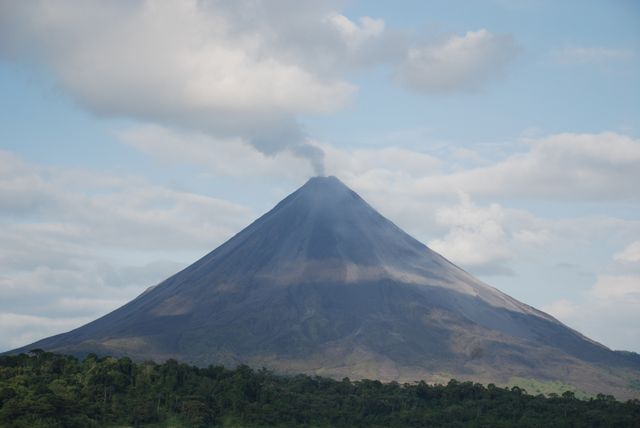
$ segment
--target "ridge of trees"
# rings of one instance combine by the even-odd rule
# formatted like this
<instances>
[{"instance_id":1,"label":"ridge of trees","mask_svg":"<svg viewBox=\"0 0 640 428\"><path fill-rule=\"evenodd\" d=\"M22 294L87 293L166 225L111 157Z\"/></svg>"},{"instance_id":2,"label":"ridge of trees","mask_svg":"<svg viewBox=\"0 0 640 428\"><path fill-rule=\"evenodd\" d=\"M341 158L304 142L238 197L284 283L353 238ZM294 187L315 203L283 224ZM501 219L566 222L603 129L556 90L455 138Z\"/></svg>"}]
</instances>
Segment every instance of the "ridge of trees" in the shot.
<instances>
[{"instance_id":1,"label":"ridge of trees","mask_svg":"<svg viewBox=\"0 0 640 428\"><path fill-rule=\"evenodd\" d=\"M322 377L305 375L287 376L277 375L265 369L254 370L244 364L232 370L219 366L200 368L169 360L161 364L149 361L137 363L128 358L99 357L91 354L82 360L69 356L34 350L27 354L0 357L0 427L100 427L104 426L193 427L227 426L242 427L476 427L640 427L640 400L621 402L602 394L588 400L579 400L571 393L531 396L519 387L506 388L452 380L446 385L431 385L421 382L406 384L384 383L374 380L351 381L347 378L340 381Z\"/></svg>"}]
</instances>

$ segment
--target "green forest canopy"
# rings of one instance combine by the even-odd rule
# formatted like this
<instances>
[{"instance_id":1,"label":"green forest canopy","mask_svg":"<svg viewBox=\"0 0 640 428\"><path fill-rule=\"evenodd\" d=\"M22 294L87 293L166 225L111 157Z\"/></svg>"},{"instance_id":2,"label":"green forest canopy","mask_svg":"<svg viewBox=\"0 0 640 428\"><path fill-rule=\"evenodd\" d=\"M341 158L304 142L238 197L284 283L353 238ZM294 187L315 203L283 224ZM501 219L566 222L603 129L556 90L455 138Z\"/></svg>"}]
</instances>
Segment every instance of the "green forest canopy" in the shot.
<instances>
[{"instance_id":1,"label":"green forest canopy","mask_svg":"<svg viewBox=\"0 0 640 428\"><path fill-rule=\"evenodd\" d=\"M350 381L347 377L341 381L321 377L276 375L265 369L255 370L243 365L233 369L216 366L200 368L170 360L162 364L151 362L136 363L128 358L100 358L92 354L81 361L73 357L36 350L26 354L0 357L0 427L174 426L195 427L215 426L254 427L266 426L347 427L541 427L640 427L640 400L621 402L603 394L588 400L578 400L572 392L546 397L529 395L521 388L502 388L452 380L446 385L383 383L373 380Z\"/></svg>"}]
</instances>

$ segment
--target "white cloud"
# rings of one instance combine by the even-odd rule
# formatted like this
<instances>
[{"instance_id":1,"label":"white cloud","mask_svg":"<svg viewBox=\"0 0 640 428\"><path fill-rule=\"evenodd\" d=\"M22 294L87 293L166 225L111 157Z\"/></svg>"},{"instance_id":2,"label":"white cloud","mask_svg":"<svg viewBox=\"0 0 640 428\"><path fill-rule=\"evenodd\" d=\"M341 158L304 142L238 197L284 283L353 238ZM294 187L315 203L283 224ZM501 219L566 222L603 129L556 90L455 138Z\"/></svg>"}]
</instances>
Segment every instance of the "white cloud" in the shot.
<instances>
[{"instance_id":1,"label":"white cloud","mask_svg":"<svg viewBox=\"0 0 640 428\"><path fill-rule=\"evenodd\" d=\"M567 133L551 135L546 137L526 140L525 151L510 156L503 160L487 166L465 170L454 173L425 177L410 184L415 192L427 195L448 194L458 191L462 191L476 197L498 197L585 200L608 200L637 199L639 194L635 183L640 182L640 140L612 132L605 132L598 134L579 134Z\"/></svg>"},{"instance_id":2,"label":"white cloud","mask_svg":"<svg viewBox=\"0 0 640 428\"><path fill-rule=\"evenodd\" d=\"M640 273L632 269L625 271L624 266L630 261L634 261L638 242L632 242L620 253L614 254L613 258L617 263L607 269L616 273L598 274L594 285L572 301L563 299L554 301L543 309L590 337L616 349L630 350L640 352L638 345L640 341L640 318L637 313L640 306ZM632 234L637 234L640 229L637 225Z\"/></svg>"},{"instance_id":3,"label":"white cloud","mask_svg":"<svg viewBox=\"0 0 640 428\"><path fill-rule=\"evenodd\" d=\"M512 276L514 272L509 265L513 258L521 258L529 250L543 246L552 240L551 234L545 227L544 222L524 211L509 209L495 203L484 206L474 203L467 194L461 194L459 203L452 205L442 200L435 212L435 223L446 230L444 236L428 242L429 247L456 263L478 275L501 275Z\"/></svg>"},{"instance_id":4,"label":"white cloud","mask_svg":"<svg viewBox=\"0 0 640 428\"><path fill-rule=\"evenodd\" d=\"M363 17L359 19L359 23L355 23L345 16L337 13L331 13L326 17L326 21L336 28L349 47L353 49L358 47L372 39L380 38L383 34L385 27L383 19L374 19L370 17Z\"/></svg>"},{"instance_id":5,"label":"white cloud","mask_svg":"<svg viewBox=\"0 0 640 428\"><path fill-rule=\"evenodd\" d=\"M640 262L640 241L636 241L631 243L627 246L621 252L614 255L614 260L625 263L636 263Z\"/></svg>"},{"instance_id":6,"label":"white cloud","mask_svg":"<svg viewBox=\"0 0 640 428\"><path fill-rule=\"evenodd\" d=\"M578 314L580 309L578 305L571 301L566 299L558 299L543 307L542 310L550 314L559 319L563 319L565 320L570 319Z\"/></svg>"},{"instance_id":7,"label":"white cloud","mask_svg":"<svg viewBox=\"0 0 640 428\"><path fill-rule=\"evenodd\" d=\"M170 127L205 133L220 141L250 143L266 155L287 151L309 160L318 174L322 172L322 152L310 142L296 120L299 115L336 112L350 103L358 88L345 78L354 71L378 64L399 65L401 79L411 87L426 91L447 92L478 86L502 71L515 52L515 44L511 36L495 35L483 29L436 43L409 48L408 36L399 31L387 28L383 20L365 16L352 19L338 11L339 3L316 0L301 2L290 0L240 0L229 2L215 0L170 2L149 0L114 2L61 0L11 1L0 2L0 55L16 61L42 67L51 73L62 88L80 104L99 116L125 117Z\"/></svg>"},{"instance_id":8,"label":"white cloud","mask_svg":"<svg viewBox=\"0 0 640 428\"><path fill-rule=\"evenodd\" d=\"M557 300L546 306L543 309L587 336L616 349L640 351L637 346L640 341L640 317L638 317L638 309L640 305L640 276L634 275L600 275L595 284L585 295L582 301Z\"/></svg>"},{"instance_id":9,"label":"white cloud","mask_svg":"<svg viewBox=\"0 0 640 428\"><path fill-rule=\"evenodd\" d=\"M271 109L286 112L318 112L331 111L343 105L351 95L353 88L345 82L323 78L296 62L295 58L284 58L272 44L269 31L278 31L268 22L256 22L254 29L242 28L233 10L214 2L199 2L190 0L179 2L142 1L113 4L91 1L80 4L72 1L61 0L54 2L10 2L4 8L10 30L16 31L8 42L14 50L18 42L35 54L45 56L66 88L99 112L119 114L148 115L176 114L179 110L211 112L222 111L251 112ZM236 7L250 13L253 6L256 20L265 19L259 12L260 2L240 2ZM315 19L304 14L302 19Z\"/></svg>"},{"instance_id":10,"label":"white cloud","mask_svg":"<svg viewBox=\"0 0 640 428\"><path fill-rule=\"evenodd\" d=\"M0 212L7 214L21 215L27 212L33 212L50 203L49 191L50 187L45 178L36 174L20 161L20 159L12 153L0 150Z\"/></svg>"},{"instance_id":11,"label":"white cloud","mask_svg":"<svg viewBox=\"0 0 640 428\"><path fill-rule=\"evenodd\" d=\"M627 298L634 298L640 301L640 276L605 275L598 278L598 280L590 292L595 298L602 299Z\"/></svg>"},{"instance_id":12,"label":"white cloud","mask_svg":"<svg viewBox=\"0 0 640 428\"><path fill-rule=\"evenodd\" d=\"M451 172L438 168L424 168L421 173L408 176L402 173L402 165L387 165L386 173L395 177L397 191L423 197L444 197L462 192L470 195L475 199L482 197L494 200L498 198L534 198L546 200L585 200L589 201L612 200L637 200L639 194L635 183L640 182L640 140L610 131L597 134L583 134L565 133L527 139L512 144L518 151L501 160L478 167L473 167ZM348 173L331 164L332 160L327 160L328 170L337 174ZM450 159L440 158L441 164L451 164Z\"/></svg>"},{"instance_id":13,"label":"white cloud","mask_svg":"<svg viewBox=\"0 0 640 428\"><path fill-rule=\"evenodd\" d=\"M497 204L493 204L488 207L480 207L472 203L467 195L463 195L461 203L455 206L441 208L436 215L436 221L451 228L443 239L439 239L429 242L429 246L436 251L443 254L455 262L465 266L483 265L489 262L503 261L509 257L509 252L506 245L507 234L503 227L505 214L503 208Z\"/></svg>"},{"instance_id":14,"label":"white cloud","mask_svg":"<svg viewBox=\"0 0 640 428\"><path fill-rule=\"evenodd\" d=\"M5 243L2 253L16 254L17 250L33 242L44 244L48 240L63 240L65 245L70 246L89 239L97 245L108 246L124 245L137 249L150 249L161 243L179 248L192 248L198 241L202 246L227 238L242 222L251 219L251 211L246 207L215 198L154 185L135 177L123 177L113 176L108 179L103 175L87 172L43 167L26 163L7 152L0 151L0 163L11 162L15 165L13 169L0 171L0 217L6 217L5 224L0 234ZM21 221L11 221L15 215L19 211Z\"/></svg>"},{"instance_id":15,"label":"white cloud","mask_svg":"<svg viewBox=\"0 0 640 428\"><path fill-rule=\"evenodd\" d=\"M400 174L406 177L417 177L432 174L440 170L443 161L427 153L396 147L344 149L324 144L320 145L325 153L328 171L342 177L351 177L371 173L375 171L387 171Z\"/></svg>"},{"instance_id":16,"label":"white cloud","mask_svg":"<svg viewBox=\"0 0 640 428\"><path fill-rule=\"evenodd\" d=\"M551 233L547 230L536 230L522 229L514 233L515 240L521 242L525 244L535 245L540 246L545 244L551 240Z\"/></svg>"},{"instance_id":17,"label":"white cloud","mask_svg":"<svg viewBox=\"0 0 640 428\"><path fill-rule=\"evenodd\" d=\"M217 176L240 177L246 178L250 176L261 177L269 176L286 178L298 181L312 173L308 165L290 152L282 152L269 156L258 151L243 141L236 139L217 139L201 133L178 132L159 126L141 126L117 133L119 138L123 142L150 156L160 163L172 165L178 164L197 165L209 173Z\"/></svg>"},{"instance_id":18,"label":"white cloud","mask_svg":"<svg viewBox=\"0 0 640 428\"><path fill-rule=\"evenodd\" d=\"M629 49L622 49L601 47L567 46L562 48L554 50L552 53L553 58L557 63L564 64L585 64L602 63L616 61L627 60L633 58L634 52Z\"/></svg>"},{"instance_id":19,"label":"white cloud","mask_svg":"<svg viewBox=\"0 0 640 428\"><path fill-rule=\"evenodd\" d=\"M453 36L443 42L415 46L409 49L405 60L399 70L398 77L406 86L420 91L437 93L457 91L463 89L476 89L491 80L503 74L506 67L513 59L517 53L518 49L512 36L508 35L495 35L484 29L476 31L469 31L463 36Z\"/></svg>"},{"instance_id":20,"label":"white cloud","mask_svg":"<svg viewBox=\"0 0 640 428\"><path fill-rule=\"evenodd\" d=\"M19 61L41 62L54 73L59 83L71 96L97 114L118 117L124 116L199 130L221 138L240 137L267 154L287 149L309 159L321 170L321 154L306 145L304 134L295 121L295 114L333 112L349 103L357 88L332 73L318 73L304 56L324 47L330 62L338 63L342 51L348 51L380 31L381 21L363 18L358 26L342 16L340 28L334 24L341 15L334 14L329 4L304 7L285 0L269 5L253 1L223 2L190 0L179 2L150 1L112 2L59 0L26 2L12 1L0 3L0 52ZM304 52L296 43L306 30L310 51ZM275 17L270 9L291 13L286 19ZM246 16L253 17L249 26L244 21ZM332 13L333 19L325 20Z\"/></svg>"}]
</instances>

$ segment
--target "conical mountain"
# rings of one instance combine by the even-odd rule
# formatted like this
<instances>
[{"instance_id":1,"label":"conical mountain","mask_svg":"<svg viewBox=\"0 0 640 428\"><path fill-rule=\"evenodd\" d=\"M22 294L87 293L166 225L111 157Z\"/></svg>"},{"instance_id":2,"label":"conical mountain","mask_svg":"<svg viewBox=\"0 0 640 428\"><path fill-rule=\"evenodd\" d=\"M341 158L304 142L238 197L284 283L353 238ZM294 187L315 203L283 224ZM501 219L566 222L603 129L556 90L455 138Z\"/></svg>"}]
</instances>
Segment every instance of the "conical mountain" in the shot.
<instances>
[{"instance_id":1,"label":"conical mountain","mask_svg":"<svg viewBox=\"0 0 640 428\"><path fill-rule=\"evenodd\" d=\"M505 384L515 379L559 380L589 392L603 392L625 397L640 395L628 386L640 380L640 361L637 354L614 352L571 329L550 316L516 300L474 278L394 225L335 177L315 177L231 239L190 266L148 290L129 303L107 315L70 332L42 340L22 349L41 348L52 351L77 354L127 355L137 359L175 359L200 365L245 363L291 373L302 372L331 376L406 381L416 380L445 381L452 377Z\"/></svg>"}]
</instances>

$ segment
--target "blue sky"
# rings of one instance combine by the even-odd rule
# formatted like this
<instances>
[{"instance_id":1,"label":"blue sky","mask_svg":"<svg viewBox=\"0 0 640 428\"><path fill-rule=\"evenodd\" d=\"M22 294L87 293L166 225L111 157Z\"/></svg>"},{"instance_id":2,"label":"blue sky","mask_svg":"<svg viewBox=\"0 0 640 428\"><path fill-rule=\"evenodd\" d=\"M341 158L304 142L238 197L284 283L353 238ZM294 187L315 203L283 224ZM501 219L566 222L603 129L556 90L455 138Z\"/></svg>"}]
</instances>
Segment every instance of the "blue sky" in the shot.
<instances>
[{"instance_id":1,"label":"blue sky","mask_svg":"<svg viewBox=\"0 0 640 428\"><path fill-rule=\"evenodd\" d=\"M493 286L546 311L608 347L640 351L640 130L640 7L633 1L542 1L527 0L352 2L239 1L54 2L3 2L0 6L0 312L0 349L9 349L50 334L65 331L112 310L223 242L304 182L321 168L341 179L408 232Z\"/></svg>"}]
</instances>

